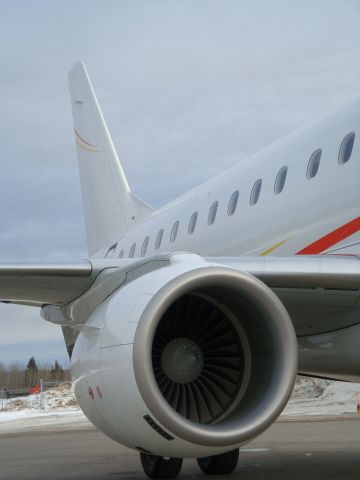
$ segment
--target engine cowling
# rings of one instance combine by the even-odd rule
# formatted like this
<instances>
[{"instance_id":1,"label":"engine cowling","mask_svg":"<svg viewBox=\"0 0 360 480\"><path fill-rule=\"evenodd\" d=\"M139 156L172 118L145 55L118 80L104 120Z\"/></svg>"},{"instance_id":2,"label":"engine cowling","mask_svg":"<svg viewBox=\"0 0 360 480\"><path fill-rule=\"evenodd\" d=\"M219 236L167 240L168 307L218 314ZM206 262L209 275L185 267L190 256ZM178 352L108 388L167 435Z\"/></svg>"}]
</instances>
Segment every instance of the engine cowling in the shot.
<instances>
[{"instance_id":1,"label":"engine cowling","mask_svg":"<svg viewBox=\"0 0 360 480\"><path fill-rule=\"evenodd\" d=\"M266 429L280 414L291 394L297 369L297 342L291 321L281 302L269 288L253 276L220 265L210 264L195 255L175 255L169 266L145 274L120 289L96 310L79 336L73 355L73 371L75 379L75 392L81 407L92 422L111 437L129 447L163 456L183 456L198 457L217 454L237 447L253 438Z\"/></svg>"}]
</instances>

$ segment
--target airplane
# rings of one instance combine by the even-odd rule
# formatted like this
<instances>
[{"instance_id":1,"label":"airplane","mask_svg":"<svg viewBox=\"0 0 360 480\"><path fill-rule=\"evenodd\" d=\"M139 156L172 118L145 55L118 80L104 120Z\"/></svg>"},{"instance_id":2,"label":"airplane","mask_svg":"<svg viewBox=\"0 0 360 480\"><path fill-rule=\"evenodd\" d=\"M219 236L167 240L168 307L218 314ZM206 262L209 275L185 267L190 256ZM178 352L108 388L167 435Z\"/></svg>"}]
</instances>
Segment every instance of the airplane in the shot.
<instances>
[{"instance_id":1,"label":"airplane","mask_svg":"<svg viewBox=\"0 0 360 480\"><path fill-rule=\"evenodd\" d=\"M236 469L240 447L266 430L279 416L290 397L297 374L354 382L360 381L360 188L360 148L356 139L359 130L360 102L354 102L326 118L316 121L287 136L156 210L131 192L84 65L79 61L68 74L89 254L89 258L75 262L29 263L0 263L0 299L5 302L40 307L43 319L61 326L71 362L71 371L77 402L89 420L108 437L139 452L142 467L148 478L177 478L184 458L195 458L203 473L227 475Z\"/></svg>"}]
</instances>

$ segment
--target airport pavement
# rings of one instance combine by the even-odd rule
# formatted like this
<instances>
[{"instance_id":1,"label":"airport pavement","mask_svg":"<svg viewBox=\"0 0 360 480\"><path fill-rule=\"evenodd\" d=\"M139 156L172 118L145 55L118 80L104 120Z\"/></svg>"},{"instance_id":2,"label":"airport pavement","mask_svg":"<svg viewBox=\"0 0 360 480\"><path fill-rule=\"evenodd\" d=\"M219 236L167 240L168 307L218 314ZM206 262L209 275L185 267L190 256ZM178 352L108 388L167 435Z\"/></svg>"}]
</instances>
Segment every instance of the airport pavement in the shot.
<instances>
[{"instance_id":1,"label":"airport pavement","mask_svg":"<svg viewBox=\"0 0 360 480\"><path fill-rule=\"evenodd\" d=\"M349 419L280 421L274 424L269 430L241 449L239 464L236 472L230 476L231 480L316 480L356 480L360 479L360 415ZM0 434L0 480L34 480L42 479L61 480L66 479L77 480L81 479L92 480L139 480L144 478L140 465L138 454L120 446L92 428L77 430L49 430L45 431L40 430ZM198 480L206 478L199 470L194 460L185 460L180 480ZM226 477L212 476L214 480Z\"/></svg>"}]
</instances>

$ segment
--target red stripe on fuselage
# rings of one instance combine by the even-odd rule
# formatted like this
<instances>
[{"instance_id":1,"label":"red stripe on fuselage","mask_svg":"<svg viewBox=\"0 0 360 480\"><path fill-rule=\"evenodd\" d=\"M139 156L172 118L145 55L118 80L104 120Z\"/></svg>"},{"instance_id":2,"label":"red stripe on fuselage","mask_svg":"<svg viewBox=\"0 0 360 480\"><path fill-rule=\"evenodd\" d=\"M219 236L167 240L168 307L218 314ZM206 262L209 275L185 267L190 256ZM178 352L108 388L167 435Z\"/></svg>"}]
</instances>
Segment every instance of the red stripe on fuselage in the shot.
<instances>
[{"instance_id":1,"label":"red stripe on fuselage","mask_svg":"<svg viewBox=\"0 0 360 480\"><path fill-rule=\"evenodd\" d=\"M334 245L347 238L360 230L360 217L358 217L353 220L340 227L324 236L318 240L296 253L298 255L308 255L319 254L323 252Z\"/></svg>"}]
</instances>

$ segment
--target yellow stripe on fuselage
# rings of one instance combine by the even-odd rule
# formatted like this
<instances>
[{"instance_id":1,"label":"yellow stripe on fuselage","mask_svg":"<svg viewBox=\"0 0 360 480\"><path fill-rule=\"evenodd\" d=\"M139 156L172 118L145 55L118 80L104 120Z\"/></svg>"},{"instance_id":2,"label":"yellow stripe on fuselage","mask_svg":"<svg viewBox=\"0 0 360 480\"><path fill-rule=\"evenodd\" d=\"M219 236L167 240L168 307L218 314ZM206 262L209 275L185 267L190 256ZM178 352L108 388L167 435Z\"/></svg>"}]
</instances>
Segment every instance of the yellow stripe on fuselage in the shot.
<instances>
[{"instance_id":1,"label":"yellow stripe on fuselage","mask_svg":"<svg viewBox=\"0 0 360 480\"><path fill-rule=\"evenodd\" d=\"M286 242L289 240L287 239L284 240L271 247L260 254L260 256L265 256L269 254L281 246Z\"/></svg>"}]
</instances>

